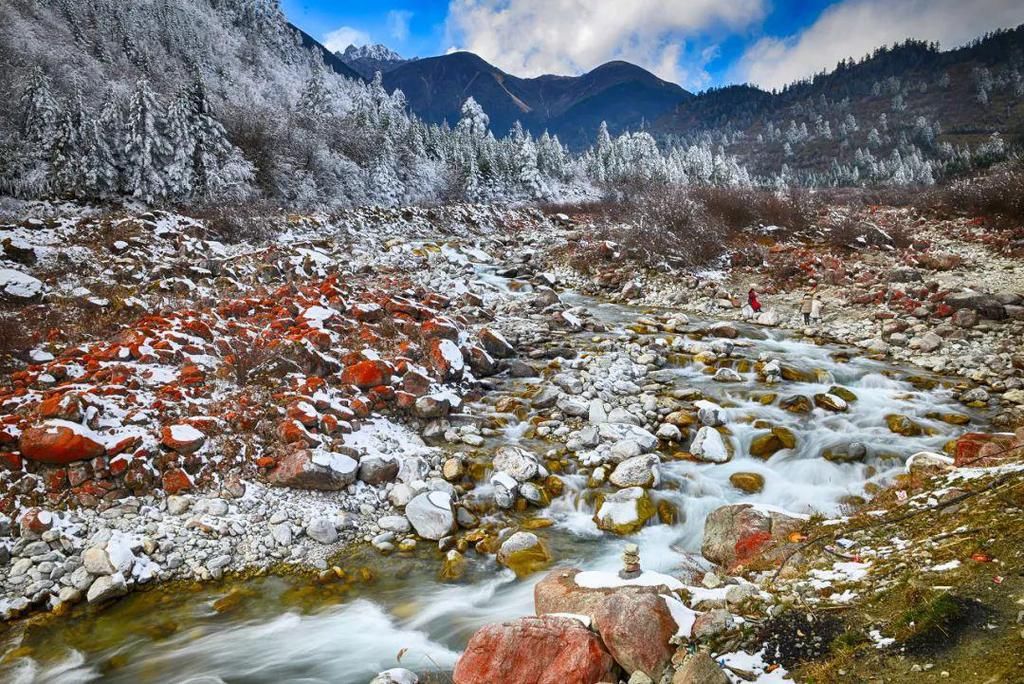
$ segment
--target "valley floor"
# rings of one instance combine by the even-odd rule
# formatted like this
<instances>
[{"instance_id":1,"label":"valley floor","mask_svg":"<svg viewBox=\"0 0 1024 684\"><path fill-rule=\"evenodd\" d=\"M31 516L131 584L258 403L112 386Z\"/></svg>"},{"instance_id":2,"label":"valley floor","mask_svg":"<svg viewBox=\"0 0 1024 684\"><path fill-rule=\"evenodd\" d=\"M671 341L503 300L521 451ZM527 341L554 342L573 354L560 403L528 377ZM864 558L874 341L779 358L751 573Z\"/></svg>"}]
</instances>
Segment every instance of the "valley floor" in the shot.
<instances>
[{"instance_id":1,"label":"valley floor","mask_svg":"<svg viewBox=\"0 0 1024 684\"><path fill-rule=\"evenodd\" d=\"M36 206L0 229L8 376L0 407L0 607L8 623L6 667L40 677L57 656L21 616L44 611L90 621L112 600L139 588L276 573L311 576L341 597L365 591L404 557L426 560L445 581L475 582L504 568L525 581L553 562L584 558L604 571L617 569L621 534L641 541L641 562L674 577L661 606L672 629L660 655L626 635L600 631L614 675L636 683L693 667L689 651L710 652L732 681L927 681L944 678L1011 683L1021 670L1021 502L1020 429L1024 424L1024 264L980 242L967 222L925 223L897 209L872 214L879 227L917 221L915 245L898 250L835 251L812 243L775 245L765 266L672 276L649 272L621 257L613 244L594 244L586 218L494 207L354 211L342 215L278 217L269 223L276 237L227 235L216 224L163 212L100 214L72 207ZM812 281L823 306L823 319L804 325L799 306ZM456 683L488 681L476 661L455 668ZM759 318L742 307L751 284L767 308ZM455 667L453 650L424 648L443 670ZM218 608L226 614L248 598L242 583ZM347 553L365 546L376 560L346 566ZM576 585L564 606L591 605ZM108 657L67 635L86 658ZM723 517L713 535L703 521L713 512ZM904 469L902 460L911 451L930 452ZM776 259L795 265L795 272L772 268Z\"/></svg>"}]
</instances>

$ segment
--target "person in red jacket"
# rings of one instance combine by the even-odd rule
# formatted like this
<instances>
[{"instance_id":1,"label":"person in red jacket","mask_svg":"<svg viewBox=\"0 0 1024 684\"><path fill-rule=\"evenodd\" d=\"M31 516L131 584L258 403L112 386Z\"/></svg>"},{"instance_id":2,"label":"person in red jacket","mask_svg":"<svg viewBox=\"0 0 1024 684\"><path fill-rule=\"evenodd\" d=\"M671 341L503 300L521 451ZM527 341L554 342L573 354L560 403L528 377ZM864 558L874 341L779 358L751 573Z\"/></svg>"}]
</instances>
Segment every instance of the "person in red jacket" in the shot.
<instances>
[{"instance_id":1,"label":"person in red jacket","mask_svg":"<svg viewBox=\"0 0 1024 684\"><path fill-rule=\"evenodd\" d=\"M760 313L762 307L757 295L755 288L756 286L752 284L750 287L748 294L748 303L754 313Z\"/></svg>"}]
</instances>

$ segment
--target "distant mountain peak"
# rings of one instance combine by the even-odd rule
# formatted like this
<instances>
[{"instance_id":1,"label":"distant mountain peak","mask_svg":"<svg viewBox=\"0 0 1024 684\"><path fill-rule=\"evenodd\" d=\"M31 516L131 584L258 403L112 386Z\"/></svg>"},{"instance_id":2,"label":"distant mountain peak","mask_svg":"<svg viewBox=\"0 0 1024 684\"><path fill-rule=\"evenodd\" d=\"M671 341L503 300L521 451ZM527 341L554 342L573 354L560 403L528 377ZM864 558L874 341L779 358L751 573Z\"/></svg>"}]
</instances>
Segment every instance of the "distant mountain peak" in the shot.
<instances>
[{"instance_id":1,"label":"distant mountain peak","mask_svg":"<svg viewBox=\"0 0 1024 684\"><path fill-rule=\"evenodd\" d=\"M342 52L335 53L337 57L349 67L359 73L365 78L372 79L377 72L386 73L413 60L403 58L400 54L382 44L361 46L350 45Z\"/></svg>"},{"instance_id":2,"label":"distant mountain peak","mask_svg":"<svg viewBox=\"0 0 1024 684\"><path fill-rule=\"evenodd\" d=\"M407 61L399 54L393 50L382 44L360 46L350 45L342 52L337 53L340 58L346 61L367 60L372 60L382 62L402 62Z\"/></svg>"}]
</instances>

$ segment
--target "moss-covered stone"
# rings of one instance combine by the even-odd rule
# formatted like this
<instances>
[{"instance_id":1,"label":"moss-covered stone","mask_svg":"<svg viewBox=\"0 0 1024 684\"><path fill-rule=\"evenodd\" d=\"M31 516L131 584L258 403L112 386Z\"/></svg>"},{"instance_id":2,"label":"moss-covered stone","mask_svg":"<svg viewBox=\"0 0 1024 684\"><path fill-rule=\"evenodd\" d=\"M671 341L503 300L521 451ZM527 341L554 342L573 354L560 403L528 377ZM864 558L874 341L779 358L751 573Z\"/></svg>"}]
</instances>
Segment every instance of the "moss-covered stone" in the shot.
<instances>
[{"instance_id":1,"label":"moss-covered stone","mask_svg":"<svg viewBox=\"0 0 1024 684\"><path fill-rule=\"evenodd\" d=\"M889 430L894 433L909 437L920 436L925 433L921 426L906 416L901 414L888 414L885 418Z\"/></svg>"},{"instance_id":2,"label":"moss-covered stone","mask_svg":"<svg viewBox=\"0 0 1024 684\"><path fill-rule=\"evenodd\" d=\"M748 472L737 472L730 475L730 482L734 487L748 494L753 494L762 491L765 483L764 477L760 474Z\"/></svg>"}]
</instances>

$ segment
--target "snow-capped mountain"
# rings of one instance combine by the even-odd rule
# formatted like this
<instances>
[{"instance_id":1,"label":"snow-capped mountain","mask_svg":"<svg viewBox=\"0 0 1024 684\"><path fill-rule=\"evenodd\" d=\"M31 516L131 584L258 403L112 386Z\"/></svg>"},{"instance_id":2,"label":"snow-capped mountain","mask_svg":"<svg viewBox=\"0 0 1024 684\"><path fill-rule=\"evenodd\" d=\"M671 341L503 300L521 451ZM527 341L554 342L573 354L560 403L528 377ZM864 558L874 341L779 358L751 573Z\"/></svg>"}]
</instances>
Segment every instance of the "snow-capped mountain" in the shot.
<instances>
[{"instance_id":1,"label":"snow-capped mountain","mask_svg":"<svg viewBox=\"0 0 1024 684\"><path fill-rule=\"evenodd\" d=\"M335 52L337 57L351 68L366 78L372 79L376 72L386 73L412 60L403 58L400 54L382 44L362 46L349 45L344 51Z\"/></svg>"}]
</instances>

